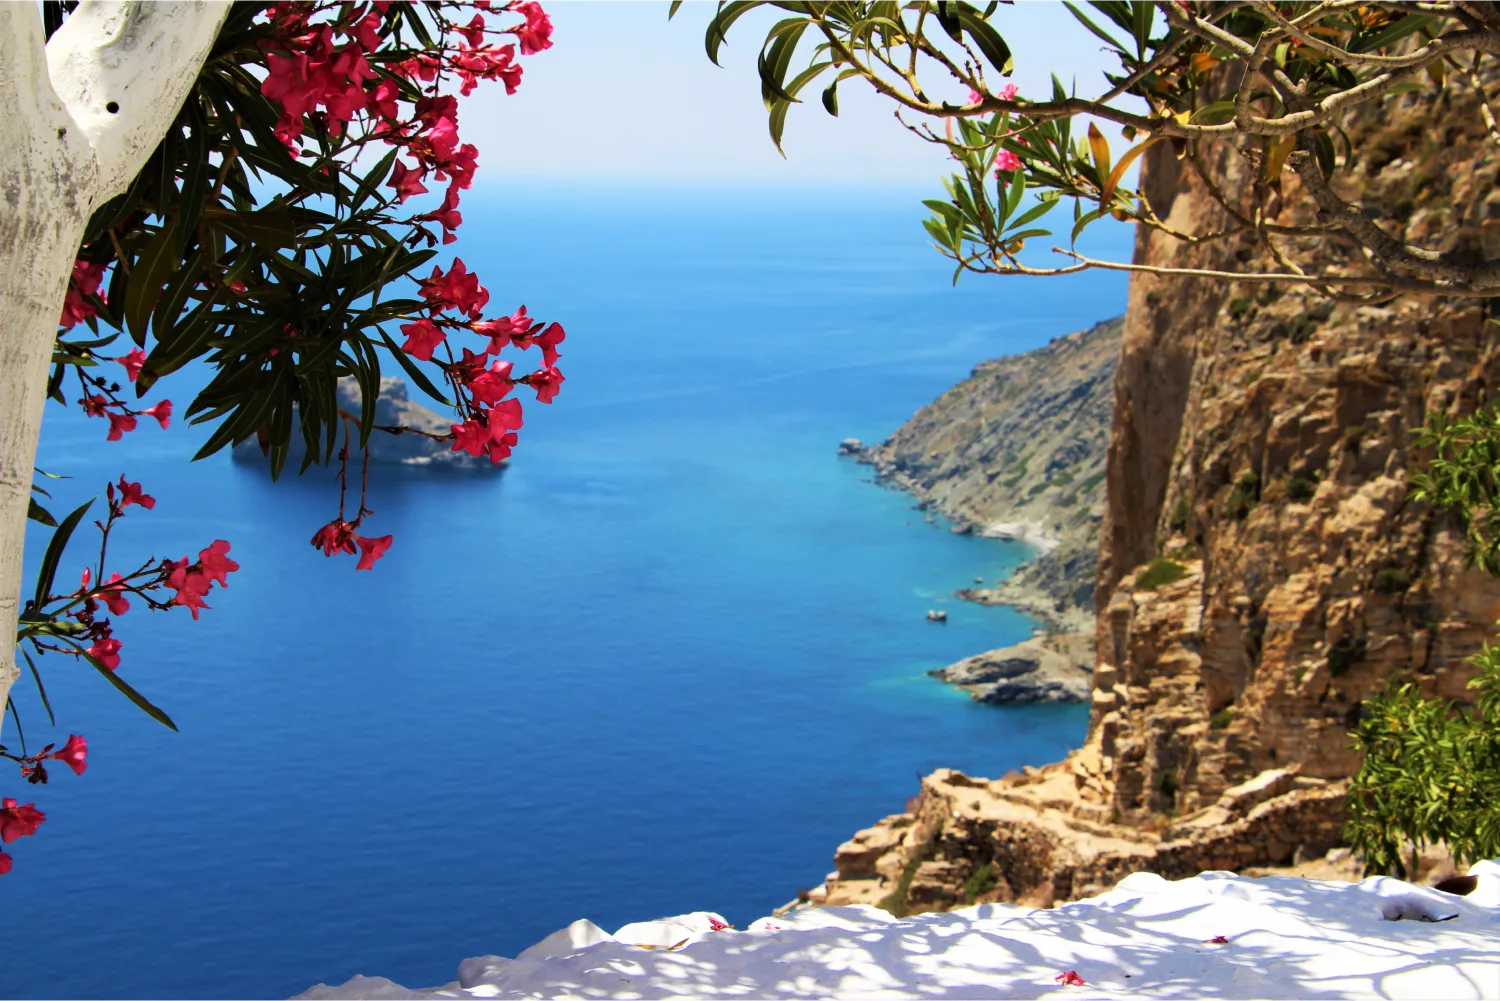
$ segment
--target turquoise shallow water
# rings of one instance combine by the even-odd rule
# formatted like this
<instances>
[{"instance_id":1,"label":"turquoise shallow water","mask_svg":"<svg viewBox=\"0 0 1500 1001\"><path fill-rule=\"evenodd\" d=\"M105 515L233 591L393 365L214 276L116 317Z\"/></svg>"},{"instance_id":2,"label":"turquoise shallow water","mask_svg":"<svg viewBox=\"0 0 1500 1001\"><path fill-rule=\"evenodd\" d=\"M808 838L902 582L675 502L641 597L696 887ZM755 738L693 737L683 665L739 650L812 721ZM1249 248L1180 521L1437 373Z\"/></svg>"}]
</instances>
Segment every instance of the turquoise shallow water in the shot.
<instances>
[{"instance_id":1,"label":"turquoise shallow water","mask_svg":"<svg viewBox=\"0 0 1500 1001\"><path fill-rule=\"evenodd\" d=\"M10 846L17 865L0 885L11 919L29 931L0 960L2 993L16 997L280 997L364 971L418 986L447 982L466 955L511 954L582 915L606 927L706 907L742 925L822 878L836 845L915 794L918 774L946 765L983 775L1056 758L1083 736L1082 706L979 707L923 672L1027 635L1024 617L950 597L975 577L998 578L1025 556L1018 545L960 536L927 525L906 496L871 485L868 470L834 454L841 437L881 438L985 358L1028 349L1122 310L1124 279L1108 274L1052 282L964 278L957 287L919 228L921 191L821 194L555 190L464 203L469 220L457 249L503 307L566 323L564 392L551 408L530 404L515 463L499 480L379 470L372 488L373 531L397 540L372 574L314 552L306 540L336 509L336 487L319 471L278 483L223 456L189 465L203 429L144 427L117 444L74 409L49 411L40 466L78 477L54 491L65 510L125 471L159 499L155 512L131 512L110 548L121 560L180 555L226 537L243 567L199 619L134 611L119 620L124 675L173 714L183 732L170 734L76 664L42 661L62 729L89 736L90 770L26 792L49 816L38 835ZM18 696L31 740L52 738L27 683ZM92 552L80 543L63 563L75 574ZM166 391L184 407L195 374ZM946 627L923 621L932 606L950 612Z\"/></svg>"}]
</instances>

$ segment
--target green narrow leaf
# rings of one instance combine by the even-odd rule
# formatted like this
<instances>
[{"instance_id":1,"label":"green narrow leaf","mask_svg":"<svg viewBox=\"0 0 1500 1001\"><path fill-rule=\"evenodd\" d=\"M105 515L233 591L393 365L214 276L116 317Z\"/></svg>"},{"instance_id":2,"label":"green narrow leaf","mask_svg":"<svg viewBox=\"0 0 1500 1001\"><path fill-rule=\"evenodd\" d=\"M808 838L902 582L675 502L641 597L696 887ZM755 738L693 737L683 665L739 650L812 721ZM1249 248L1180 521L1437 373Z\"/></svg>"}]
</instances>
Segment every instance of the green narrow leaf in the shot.
<instances>
[{"instance_id":1,"label":"green narrow leaf","mask_svg":"<svg viewBox=\"0 0 1500 1001\"><path fill-rule=\"evenodd\" d=\"M717 52L727 39L727 32L734 22L749 10L762 5L762 0L736 0L736 2L721 3L714 17L707 27L705 35L705 49L709 59L716 65L720 65Z\"/></svg>"},{"instance_id":2,"label":"green narrow leaf","mask_svg":"<svg viewBox=\"0 0 1500 1001\"><path fill-rule=\"evenodd\" d=\"M43 605L53 583L59 563L70 537L80 520L96 498L91 498L68 515L54 532L45 552L38 574L37 588L33 598L38 609Z\"/></svg>"},{"instance_id":3,"label":"green narrow leaf","mask_svg":"<svg viewBox=\"0 0 1500 1001\"><path fill-rule=\"evenodd\" d=\"M1136 2L1131 5L1133 36L1136 42L1138 59L1144 61L1147 49L1154 16L1154 6L1148 2Z\"/></svg>"},{"instance_id":4,"label":"green narrow leaf","mask_svg":"<svg viewBox=\"0 0 1500 1001\"><path fill-rule=\"evenodd\" d=\"M24 732L18 712L13 699L7 696L6 709L10 714L14 722L21 745L22 757L27 756L26 743Z\"/></svg>"},{"instance_id":5,"label":"green narrow leaf","mask_svg":"<svg viewBox=\"0 0 1500 1001\"><path fill-rule=\"evenodd\" d=\"M823 91L821 97L824 108L831 116L837 117L839 113L837 97L837 92L838 78L828 85Z\"/></svg>"},{"instance_id":6,"label":"green narrow leaf","mask_svg":"<svg viewBox=\"0 0 1500 1001\"><path fill-rule=\"evenodd\" d=\"M1071 0L1064 0L1064 5L1076 19L1095 35L1104 41L1116 52L1124 53L1119 42L1089 19ZM1055 92L1062 91L1059 83L1055 87Z\"/></svg>"},{"instance_id":7,"label":"green narrow leaf","mask_svg":"<svg viewBox=\"0 0 1500 1001\"><path fill-rule=\"evenodd\" d=\"M57 527L57 523L54 517L33 498L29 498L28 519L50 527Z\"/></svg>"},{"instance_id":8,"label":"green narrow leaf","mask_svg":"<svg viewBox=\"0 0 1500 1001\"><path fill-rule=\"evenodd\" d=\"M939 0L936 4L936 16L940 25L953 41L962 44L962 24L953 8L957 5L951 0Z\"/></svg>"},{"instance_id":9,"label":"green narrow leaf","mask_svg":"<svg viewBox=\"0 0 1500 1001\"><path fill-rule=\"evenodd\" d=\"M393 147L385 156L383 156L377 163L363 178L354 193L351 203L351 212L357 212L366 200L373 195L390 172L394 161L402 147Z\"/></svg>"},{"instance_id":10,"label":"green narrow leaf","mask_svg":"<svg viewBox=\"0 0 1500 1001\"><path fill-rule=\"evenodd\" d=\"M762 96L768 110L772 110L773 102L777 100L796 102L796 96L782 88L797 45L810 22L802 18L789 18L783 20L771 29L769 46L763 49L757 61L757 69L762 85Z\"/></svg>"},{"instance_id":11,"label":"green narrow leaf","mask_svg":"<svg viewBox=\"0 0 1500 1001\"><path fill-rule=\"evenodd\" d=\"M979 11L965 3L957 3L955 7L957 15L966 30L974 39L980 50L1002 76L1009 76L1015 67L1011 50L1001 35L981 16Z\"/></svg>"},{"instance_id":12,"label":"green narrow leaf","mask_svg":"<svg viewBox=\"0 0 1500 1001\"><path fill-rule=\"evenodd\" d=\"M127 328L137 345L143 347L149 319L163 285L180 259L176 249L174 222L169 221L148 242L135 262L125 295L124 312Z\"/></svg>"},{"instance_id":13,"label":"green narrow leaf","mask_svg":"<svg viewBox=\"0 0 1500 1001\"><path fill-rule=\"evenodd\" d=\"M50 725L56 727L55 716L38 671L29 653L22 648L22 654L28 665L40 698L48 714Z\"/></svg>"},{"instance_id":14,"label":"green narrow leaf","mask_svg":"<svg viewBox=\"0 0 1500 1001\"><path fill-rule=\"evenodd\" d=\"M668 13L668 20L670 21L675 15L682 4L684 0L672 0Z\"/></svg>"},{"instance_id":15,"label":"green narrow leaf","mask_svg":"<svg viewBox=\"0 0 1500 1001\"><path fill-rule=\"evenodd\" d=\"M1318 132L1313 137L1316 159L1323 174L1328 178L1332 177L1336 168L1336 152L1331 137L1325 132Z\"/></svg>"},{"instance_id":16,"label":"green narrow leaf","mask_svg":"<svg viewBox=\"0 0 1500 1001\"><path fill-rule=\"evenodd\" d=\"M178 731L178 728L168 715L149 701L114 672L107 668L95 658L80 648L83 657L118 690L140 709L156 720L174 731Z\"/></svg>"}]
</instances>

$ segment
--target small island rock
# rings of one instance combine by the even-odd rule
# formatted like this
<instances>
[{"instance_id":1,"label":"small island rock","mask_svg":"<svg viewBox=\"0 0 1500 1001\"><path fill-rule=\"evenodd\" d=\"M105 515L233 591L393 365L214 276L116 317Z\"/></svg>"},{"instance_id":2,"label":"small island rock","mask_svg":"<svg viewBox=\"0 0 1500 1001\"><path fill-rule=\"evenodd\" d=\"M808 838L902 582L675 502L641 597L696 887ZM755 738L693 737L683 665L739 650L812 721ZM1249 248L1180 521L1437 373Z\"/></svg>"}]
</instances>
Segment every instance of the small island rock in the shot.
<instances>
[{"instance_id":1,"label":"small island rock","mask_svg":"<svg viewBox=\"0 0 1500 1001\"><path fill-rule=\"evenodd\" d=\"M941 622L945 623L947 620L947 612L943 610L929 610L926 614L926 619L930 622Z\"/></svg>"},{"instance_id":2,"label":"small island rock","mask_svg":"<svg viewBox=\"0 0 1500 1001\"><path fill-rule=\"evenodd\" d=\"M1049 644L1047 637L1037 637L1018 644L969 657L948 667L927 672L932 676L965 689L973 700L986 703L1019 702L1082 702L1088 700L1092 684L1092 672L1072 657Z\"/></svg>"},{"instance_id":3,"label":"small island rock","mask_svg":"<svg viewBox=\"0 0 1500 1001\"><path fill-rule=\"evenodd\" d=\"M838 455L858 455L862 450L862 443L860 439L856 438L846 438L840 442L838 449Z\"/></svg>"},{"instance_id":4,"label":"small island rock","mask_svg":"<svg viewBox=\"0 0 1500 1001\"><path fill-rule=\"evenodd\" d=\"M474 457L463 451L452 451L450 442L441 442L416 434L392 434L376 431L368 438L371 463L393 464L463 470L498 470L508 465L508 459L496 467L486 456ZM449 434L453 421L409 399L406 382L398 377L382 377L375 412L376 425L409 427L435 434ZM337 381L336 399L340 408L357 415L362 405L362 394L357 380L350 376ZM231 454L235 461L247 463L267 463L256 438L252 436L233 447ZM300 429L300 418L294 415L287 465L295 473L306 452Z\"/></svg>"}]
</instances>

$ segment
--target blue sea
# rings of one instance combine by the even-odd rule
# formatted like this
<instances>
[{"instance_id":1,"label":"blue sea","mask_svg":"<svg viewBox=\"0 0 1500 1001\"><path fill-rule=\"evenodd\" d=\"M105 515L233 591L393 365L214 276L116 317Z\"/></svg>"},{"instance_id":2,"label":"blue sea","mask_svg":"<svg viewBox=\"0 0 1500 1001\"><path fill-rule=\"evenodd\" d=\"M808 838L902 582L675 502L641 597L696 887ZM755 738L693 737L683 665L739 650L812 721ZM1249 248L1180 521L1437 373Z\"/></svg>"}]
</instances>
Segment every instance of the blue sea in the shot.
<instances>
[{"instance_id":1,"label":"blue sea","mask_svg":"<svg viewBox=\"0 0 1500 1001\"><path fill-rule=\"evenodd\" d=\"M117 617L124 677L173 716L180 734L154 723L87 667L53 654L39 661L60 726L51 732L28 677L15 690L31 744L86 734L91 760L82 779L59 767L45 788L6 778L0 789L47 812L38 834L8 845L16 866L0 883L12 937L0 964L0 994L21 998L277 998L364 972L423 987L449 982L465 956L514 953L581 916L605 927L705 908L742 926L821 880L837 845L916 794L919 775L946 765L985 777L1058 758L1084 736L1083 706L982 707L924 672L1029 635L1031 623L1016 612L957 601L954 589L1003 576L1028 554L1019 544L952 535L835 451L840 438L881 439L986 358L1028 350L1124 310L1125 278L1102 272L1058 280L964 277L957 285L919 227L927 189L614 189L536 185L468 196L458 253L491 290L495 313L524 303L535 317L565 323L563 392L551 407L529 403L513 465L499 478L374 468L367 534L394 534L396 543L371 573L311 549L308 538L337 512L337 487L327 469L279 481L221 455L189 464L208 431L177 421L105 442L105 423L49 403L38 465L75 479L49 482L60 514L125 474L158 499L154 512L132 507L111 538L110 569L192 553L223 537L242 566L195 623L184 609ZM97 532L85 526L62 562L65 585L97 556ZM205 374L191 369L162 384L181 412ZM1127 233L1104 231L1092 249L1128 255ZM35 568L47 531L30 537L27 563ZM948 611L946 626L923 620L931 607Z\"/></svg>"}]
</instances>

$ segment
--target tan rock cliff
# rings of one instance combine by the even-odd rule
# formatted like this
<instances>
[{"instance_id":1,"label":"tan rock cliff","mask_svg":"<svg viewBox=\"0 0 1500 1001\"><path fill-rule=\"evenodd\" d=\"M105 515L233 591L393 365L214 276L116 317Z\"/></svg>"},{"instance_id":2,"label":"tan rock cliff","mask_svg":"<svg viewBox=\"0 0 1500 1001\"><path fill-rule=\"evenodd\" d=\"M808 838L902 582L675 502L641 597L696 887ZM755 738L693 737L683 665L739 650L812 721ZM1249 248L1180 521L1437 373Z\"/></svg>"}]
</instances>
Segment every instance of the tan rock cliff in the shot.
<instances>
[{"instance_id":1,"label":"tan rock cliff","mask_svg":"<svg viewBox=\"0 0 1500 1001\"><path fill-rule=\"evenodd\" d=\"M1407 299L1379 307L1335 304L1310 292L1137 274L1131 286L1115 384L1096 590L1098 658L1086 745L1062 762L995 782L939 771L907 808L855 839L879 852L840 849L838 873L812 894L814 902L878 901L913 910L943 909L974 898L1050 902L1082 897L1138 867L1173 876L1204 868L1244 869L1314 857L1338 841L1343 779L1357 768L1347 732L1363 700L1393 678L1413 678L1428 692L1463 697L1470 656L1497 633L1500 581L1463 568L1455 525L1408 497L1409 474L1424 461L1411 436L1435 409L1469 411L1492 397L1500 374L1500 327L1487 321L1497 310L1473 299ZM1347 123L1361 149L1361 163L1338 183L1393 231L1425 246L1481 248L1500 255L1500 149L1485 136L1473 95L1452 79L1437 105L1415 95L1388 102ZM1145 157L1143 189L1159 216L1179 230L1212 229L1225 211L1163 143ZM1142 232L1134 251L1137 263L1256 271L1277 269L1261 251L1230 239L1191 246ZM1235 150L1219 150L1209 168L1227 193L1248 191L1252 168ZM1330 240L1293 249L1336 263L1352 250Z\"/></svg>"}]
</instances>

